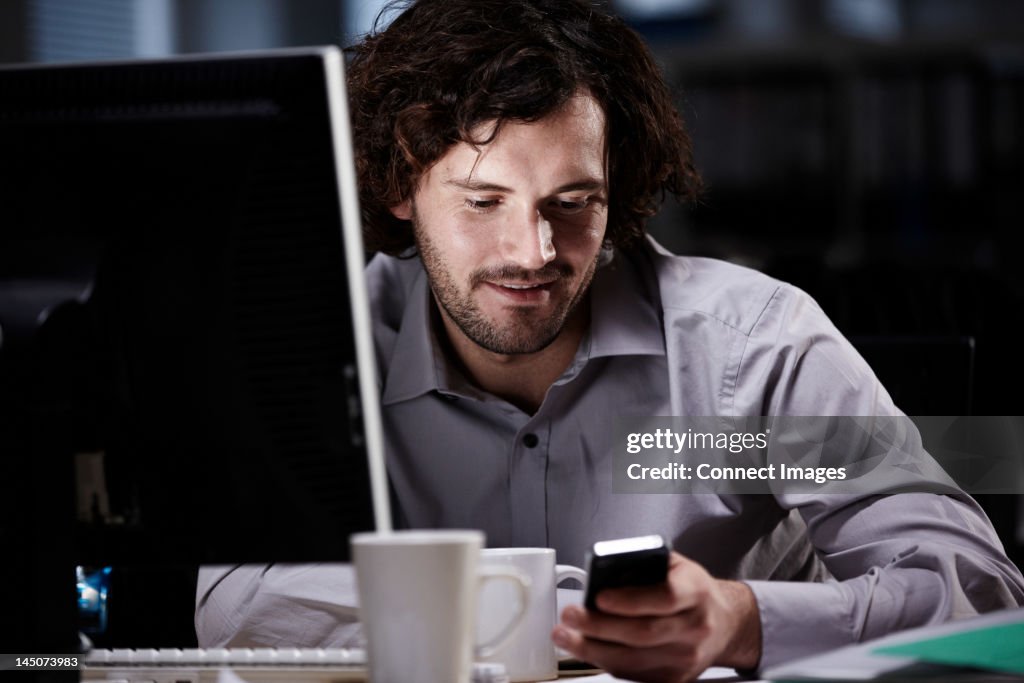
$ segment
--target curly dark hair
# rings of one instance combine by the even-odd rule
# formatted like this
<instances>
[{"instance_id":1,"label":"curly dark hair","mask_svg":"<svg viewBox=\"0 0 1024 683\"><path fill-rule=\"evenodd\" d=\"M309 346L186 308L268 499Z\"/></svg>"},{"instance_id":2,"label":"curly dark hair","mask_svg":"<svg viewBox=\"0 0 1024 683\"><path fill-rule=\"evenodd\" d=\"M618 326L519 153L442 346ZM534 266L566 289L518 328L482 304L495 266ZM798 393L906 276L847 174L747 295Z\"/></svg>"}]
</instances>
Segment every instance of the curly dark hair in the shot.
<instances>
[{"instance_id":1,"label":"curly dark hair","mask_svg":"<svg viewBox=\"0 0 1024 683\"><path fill-rule=\"evenodd\" d=\"M576 93L587 92L600 104L606 119L606 150L609 197L608 243L625 248L642 236L646 219L655 213L667 193L693 201L702 185L693 164L691 142L662 76L647 47L632 29L597 3L584 0L415 0L390 4L381 16L405 8L386 30L374 33L347 51L353 56L347 68L357 169L367 249L398 255L414 244L411 222L397 219L389 210L413 196L420 178L458 141L482 146L494 138L504 121L532 123L559 109ZM486 122L497 122L486 139L474 139L471 133Z\"/></svg>"}]
</instances>

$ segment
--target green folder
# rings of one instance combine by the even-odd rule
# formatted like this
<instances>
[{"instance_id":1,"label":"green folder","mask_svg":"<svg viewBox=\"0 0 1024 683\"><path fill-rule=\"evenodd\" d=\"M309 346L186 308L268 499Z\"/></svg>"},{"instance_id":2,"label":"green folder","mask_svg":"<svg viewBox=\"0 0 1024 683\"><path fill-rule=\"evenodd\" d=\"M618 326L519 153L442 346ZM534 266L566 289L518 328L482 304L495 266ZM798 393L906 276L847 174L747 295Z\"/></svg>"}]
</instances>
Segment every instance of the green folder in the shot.
<instances>
[{"instance_id":1,"label":"green folder","mask_svg":"<svg viewBox=\"0 0 1024 683\"><path fill-rule=\"evenodd\" d=\"M898 645L882 647L873 651L878 654L913 658L919 661L953 666L982 669L1013 674L1024 674L1024 622L1020 622L970 630L940 637L926 639Z\"/></svg>"}]
</instances>

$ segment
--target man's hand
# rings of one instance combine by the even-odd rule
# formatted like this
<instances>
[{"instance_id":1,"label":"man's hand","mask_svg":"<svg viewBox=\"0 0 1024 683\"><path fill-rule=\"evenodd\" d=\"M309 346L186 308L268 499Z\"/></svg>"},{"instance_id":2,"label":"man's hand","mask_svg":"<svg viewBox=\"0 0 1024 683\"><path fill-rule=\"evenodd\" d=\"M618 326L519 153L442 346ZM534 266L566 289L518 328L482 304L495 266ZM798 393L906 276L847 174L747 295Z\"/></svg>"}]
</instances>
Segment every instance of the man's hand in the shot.
<instances>
[{"instance_id":1,"label":"man's hand","mask_svg":"<svg viewBox=\"0 0 1024 683\"><path fill-rule=\"evenodd\" d=\"M760 620L754 595L744 583L713 579L701 565L673 552L670 558L668 580L659 586L612 589L603 591L596 597L600 612L590 612L579 606L570 606L563 610L561 623L556 626L552 635L554 642L580 660L600 666L615 676L641 681L674 683L693 680L710 665L718 665L739 668L755 668L760 660L761 642Z\"/></svg>"}]
</instances>

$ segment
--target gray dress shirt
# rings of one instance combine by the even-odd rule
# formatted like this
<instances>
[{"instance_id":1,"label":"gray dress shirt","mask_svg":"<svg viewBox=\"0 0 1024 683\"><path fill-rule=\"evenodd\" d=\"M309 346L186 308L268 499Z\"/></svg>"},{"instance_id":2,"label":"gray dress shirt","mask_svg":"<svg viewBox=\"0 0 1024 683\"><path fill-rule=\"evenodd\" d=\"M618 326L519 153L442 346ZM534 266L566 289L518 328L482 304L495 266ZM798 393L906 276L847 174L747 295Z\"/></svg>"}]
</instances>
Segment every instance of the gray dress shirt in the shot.
<instances>
[{"instance_id":1,"label":"gray dress shirt","mask_svg":"<svg viewBox=\"0 0 1024 683\"><path fill-rule=\"evenodd\" d=\"M762 667L899 629L1024 603L1024 578L1006 557L986 517L969 497L919 493L888 496L827 494L813 495L613 494L610 421L616 416L807 415L900 415L870 369L806 293L757 272L715 260L674 256L650 240L631 254L618 253L596 273L591 290L591 325L572 361L533 416L472 386L446 359L436 341L430 288L419 260L377 256L367 268L381 383L388 466L400 524L412 527L465 527L485 530L489 546L546 546L556 548L559 562L581 564L589 544L604 539L660 532L717 578L745 579L757 598L763 633ZM196 622L201 644L320 645L344 641L353 580L343 567L322 565L305 567L204 568L200 576Z\"/></svg>"}]
</instances>

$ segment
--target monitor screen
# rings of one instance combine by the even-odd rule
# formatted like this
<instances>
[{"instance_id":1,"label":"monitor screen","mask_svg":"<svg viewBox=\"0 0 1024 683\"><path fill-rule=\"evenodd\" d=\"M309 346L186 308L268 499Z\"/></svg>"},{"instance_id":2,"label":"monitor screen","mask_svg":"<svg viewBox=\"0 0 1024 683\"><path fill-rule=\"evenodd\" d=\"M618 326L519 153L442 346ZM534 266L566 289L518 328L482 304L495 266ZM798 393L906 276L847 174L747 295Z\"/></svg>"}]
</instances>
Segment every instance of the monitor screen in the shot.
<instances>
[{"instance_id":1,"label":"monitor screen","mask_svg":"<svg viewBox=\"0 0 1024 683\"><path fill-rule=\"evenodd\" d=\"M66 570L73 586L75 565L347 560L349 533L389 525L379 415L341 55L334 48L123 63L0 68L0 493L0 540L16 551L7 562L10 582Z\"/></svg>"}]
</instances>

